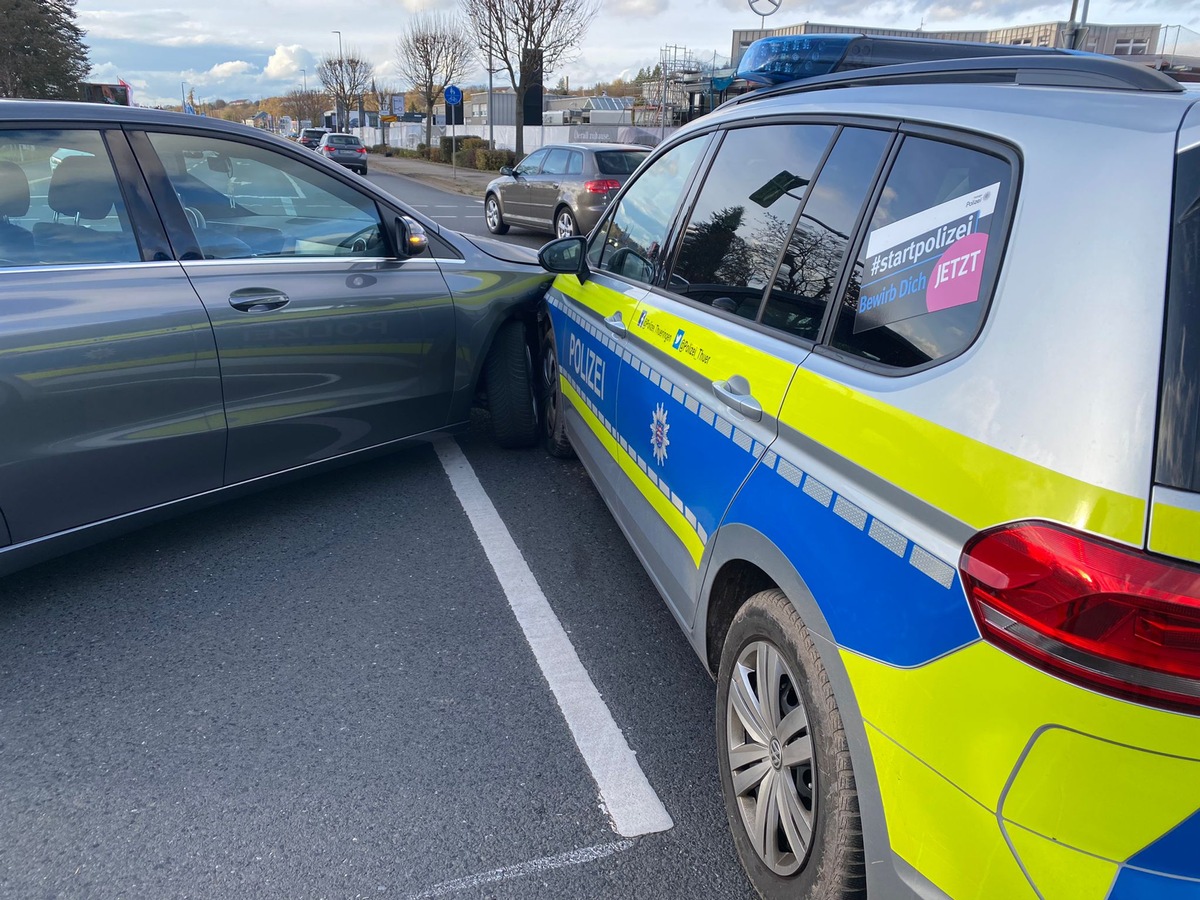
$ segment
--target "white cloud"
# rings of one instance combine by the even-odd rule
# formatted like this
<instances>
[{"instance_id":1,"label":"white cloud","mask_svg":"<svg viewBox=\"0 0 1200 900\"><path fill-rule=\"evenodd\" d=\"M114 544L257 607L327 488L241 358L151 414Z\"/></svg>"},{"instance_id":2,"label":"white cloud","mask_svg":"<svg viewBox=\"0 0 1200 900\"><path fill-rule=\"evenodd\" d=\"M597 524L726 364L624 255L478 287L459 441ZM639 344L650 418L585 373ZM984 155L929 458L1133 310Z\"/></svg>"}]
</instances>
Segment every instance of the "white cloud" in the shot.
<instances>
[{"instance_id":1,"label":"white cloud","mask_svg":"<svg viewBox=\"0 0 1200 900\"><path fill-rule=\"evenodd\" d=\"M612 0L605 12L638 17L649 17L658 15L666 12L670 5L669 0Z\"/></svg>"},{"instance_id":2,"label":"white cloud","mask_svg":"<svg viewBox=\"0 0 1200 900\"><path fill-rule=\"evenodd\" d=\"M292 80L299 76L301 69L315 71L313 56L299 44L277 46L262 73L269 79L287 79Z\"/></svg>"},{"instance_id":3,"label":"white cloud","mask_svg":"<svg viewBox=\"0 0 1200 900\"><path fill-rule=\"evenodd\" d=\"M252 63L238 60L220 63L214 66L205 73L205 77L212 79L225 79L258 71Z\"/></svg>"}]
</instances>

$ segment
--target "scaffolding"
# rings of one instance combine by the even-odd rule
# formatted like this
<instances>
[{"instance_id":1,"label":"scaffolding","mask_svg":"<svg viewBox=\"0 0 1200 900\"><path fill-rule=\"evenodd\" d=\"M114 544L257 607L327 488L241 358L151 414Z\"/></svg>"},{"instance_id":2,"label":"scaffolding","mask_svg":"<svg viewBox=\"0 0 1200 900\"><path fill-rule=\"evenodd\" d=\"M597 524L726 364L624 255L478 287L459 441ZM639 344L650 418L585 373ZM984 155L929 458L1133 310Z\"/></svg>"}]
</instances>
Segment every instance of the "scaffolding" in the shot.
<instances>
[{"instance_id":1,"label":"scaffolding","mask_svg":"<svg viewBox=\"0 0 1200 900\"><path fill-rule=\"evenodd\" d=\"M668 45L661 48L657 77L643 83L641 101L634 111L635 124L663 129L682 124L711 107L711 103L697 105L697 97L711 95L714 78L717 73L729 66L729 61L714 52L711 56L699 56L687 47L676 45Z\"/></svg>"}]
</instances>

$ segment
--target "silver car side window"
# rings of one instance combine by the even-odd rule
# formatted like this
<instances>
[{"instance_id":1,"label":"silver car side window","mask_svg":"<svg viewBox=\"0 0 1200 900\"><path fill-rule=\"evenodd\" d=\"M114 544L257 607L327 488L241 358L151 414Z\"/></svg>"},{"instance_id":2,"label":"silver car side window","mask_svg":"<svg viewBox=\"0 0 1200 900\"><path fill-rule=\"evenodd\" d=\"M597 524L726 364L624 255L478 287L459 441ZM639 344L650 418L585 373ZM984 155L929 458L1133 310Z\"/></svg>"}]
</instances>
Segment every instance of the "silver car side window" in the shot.
<instances>
[{"instance_id":1,"label":"silver car side window","mask_svg":"<svg viewBox=\"0 0 1200 900\"><path fill-rule=\"evenodd\" d=\"M607 227L595 231L588 258L596 260L599 268L641 282L653 283L663 262L663 244L676 209L681 201L690 176L707 144L706 136L687 141L672 148L662 155L627 188ZM595 242L602 242L602 248L597 255Z\"/></svg>"},{"instance_id":2,"label":"silver car side window","mask_svg":"<svg viewBox=\"0 0 1200 900\"><path fill-rule=\"evenodd\" d=\"M839 308L832 340L833 347L875 364L896 368L914 368L956 355L973 342L987 310L1007 227L1007 206L1012 174L1008 160L975 148L927 138L907 136L902 145L881 192Z\"/></svg>"}]
</instances>

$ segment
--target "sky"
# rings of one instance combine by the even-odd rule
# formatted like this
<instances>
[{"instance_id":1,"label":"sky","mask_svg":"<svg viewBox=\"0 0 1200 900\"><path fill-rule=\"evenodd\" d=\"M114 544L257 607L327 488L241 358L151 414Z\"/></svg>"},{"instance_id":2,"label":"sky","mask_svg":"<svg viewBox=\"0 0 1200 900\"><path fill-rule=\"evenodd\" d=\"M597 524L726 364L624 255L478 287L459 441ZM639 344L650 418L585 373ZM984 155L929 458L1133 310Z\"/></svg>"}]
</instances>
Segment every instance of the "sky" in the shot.
<instances>
[{"instance_id":1,"label":"sky","mask_svg":"<svg viewBox=\"0 0 1200 900\"><path fill-rule=\"evenodd\" d=\"M92 81L115 83L119 77L132 86L136 105L179 105L182 90L194 90L197 102L278 96L303 86L320 87L315 70L322 55L337 55L340 30L344 52L356 51L375 65L379 85L402 91L406 86L396 77L395 45L416 12L454 10L454 0L360 0L347 6L314 0L211 0L168 8L142 0L76 0L77 21L87 32ZM604 0L574 59L545 76L549 86L565 75L573 88L635 75L641 67L655 65L664 46L683 46L699 58L729 57L733 29L758 27L761 21L744 0ZM760 9L777 2L778 10L764 20L768 27L810 22L933 30L956 30L1010 26L1068 19L1071 0L863 0L755 0ZM1089 6L1088 21L1106 24L1126 23L1180 25L1200 34L1200 0L1094 0ZM466 83L486 83L483 66Z\"/></svg>"}]
</instances>

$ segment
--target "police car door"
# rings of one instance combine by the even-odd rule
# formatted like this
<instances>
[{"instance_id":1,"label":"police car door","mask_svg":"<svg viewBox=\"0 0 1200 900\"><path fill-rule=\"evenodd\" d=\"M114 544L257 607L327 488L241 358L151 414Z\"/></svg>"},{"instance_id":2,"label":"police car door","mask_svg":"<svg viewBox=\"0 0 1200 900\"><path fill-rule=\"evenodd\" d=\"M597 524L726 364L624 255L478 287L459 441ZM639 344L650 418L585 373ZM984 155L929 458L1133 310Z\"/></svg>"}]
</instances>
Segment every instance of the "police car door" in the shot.
<instances>
[{"instance_id":1,"label":"police car door","mask_svg":"<svg viewBox=\"0 0 1200 900\"><path fill-rule=\"evenodd\" d=\"M672 247L673 265L642 303L628 336L629 361L619 387L618 425L621 441L637 464L635 486L659 514L660 531L645 554L659 584L680 621L689 627L694 615L705 551L732 499L758 459L774 462L768 449L776 435L778 410L797 366L807 356L822 319L824 281L801 286L817 269L813 248L794 247L788 240L813 180L839 129L829 124L772 124L732 129L723 135Z\"/></svg>"},{"instance_id":2,"label":"police car door","mask_svg":"<svg viewBox=\"0 0 1200 900\"><path fill-rule=\"evenodd\" d=\"M643 378L629 349L629 333L637 317L637 307L662 270L664 245L694 173L711 139L705 136L676 145L630 183L618 205L591 235L588 252L589 275L582 281L574 275L559 275L547 296L561 378L566 426L572 444L638 553L647 553L642 524L650 520L644 510L645 457L650 454L643 441L636 444L644 459L640 470L632 436L618 431L618 384L625 377Z\"/></svg>"}]
</instances>

